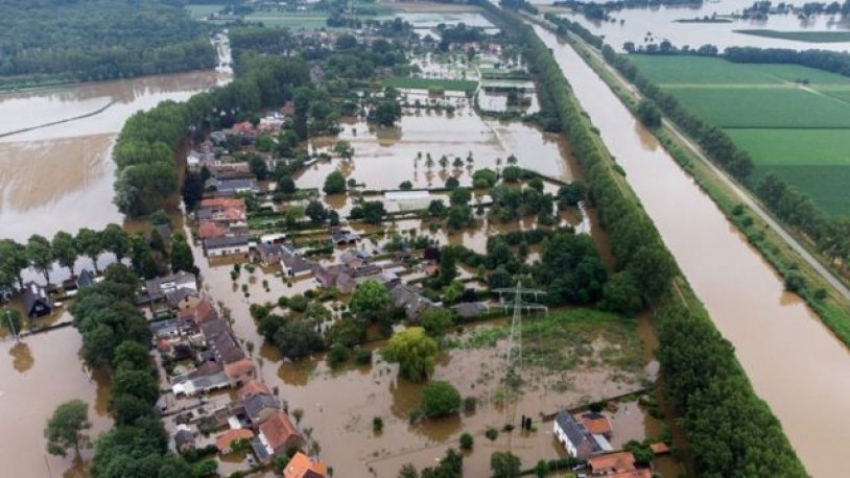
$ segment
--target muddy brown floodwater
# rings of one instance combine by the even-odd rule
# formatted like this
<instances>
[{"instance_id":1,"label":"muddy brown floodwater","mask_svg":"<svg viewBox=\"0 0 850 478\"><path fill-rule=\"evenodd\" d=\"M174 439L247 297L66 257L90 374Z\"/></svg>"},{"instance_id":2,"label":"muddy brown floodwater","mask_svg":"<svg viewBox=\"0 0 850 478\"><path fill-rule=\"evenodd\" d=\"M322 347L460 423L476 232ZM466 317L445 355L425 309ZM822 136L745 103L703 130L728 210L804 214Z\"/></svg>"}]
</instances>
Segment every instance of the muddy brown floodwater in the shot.
<instances>
[{"instance_id":1,"label":"muddy brown floodwater","mask_svg":"<svg viewBox=\"0 0 850 478\"><path fill-rule=\"evenodd\" d=\"M846 467L843 459L850 437L850 368L850 353L823 325L815 314L795 296L784 292L782 280L691 179L628 112L606 85L569 46L561 43L550 33L535 26L536 32L551 49L583 107L589 114L609 149L626 171L628 180L697 294L703 302L721 333L734 345L738 357L759 396L765 400L782 423L785 432L810 474L820 477L841 475Z\"/></svg>"},{"instance_id":2,"label":"muddy brown floodwater","mask_svg":"<svg viewBox=\"0 0 850 478\"><path fill-rule=\"evenodd\" d=\"M76 356L81 344L81 338L74 328L63 328L44 334L27 337L20 343L6 337L0 344L0 425L3 431L5 443L0 449L0 460L3 464L2 476L32 478L52 476L81 476L81 464L74 462L73 452L66 459L46 454L46 443L42 433L48 418L58 405L72 399L80 399L89 404L89 417L93 425L90 436L94 436L112 424L107 412L108 392L105 379L97 374L91 379ZM91 457L91 449L83 453L84 460Z\"/></svg>"},{"instance_id":3,"label":"muddy brown floodwater","mask_svg":"<svg viewBox=\"0 0 850 478\"><path fill-rule=\"evenodd\" d=\"M182 74L78 85L69 87L0 96L0 215L0 237L24 241L34 232L50 237L61 229L73 233L82 227L101 228L110 222L120 223L123 218L112 203L114 167L110 157L113 141L128 117L138 110L151 108L163 100L185 100L195 93L228 81L229 76L210 72L195 72ZM4 136L8 133L96 112L105 107L100 113L77 120Z\"/></svg>"}]
</instances>

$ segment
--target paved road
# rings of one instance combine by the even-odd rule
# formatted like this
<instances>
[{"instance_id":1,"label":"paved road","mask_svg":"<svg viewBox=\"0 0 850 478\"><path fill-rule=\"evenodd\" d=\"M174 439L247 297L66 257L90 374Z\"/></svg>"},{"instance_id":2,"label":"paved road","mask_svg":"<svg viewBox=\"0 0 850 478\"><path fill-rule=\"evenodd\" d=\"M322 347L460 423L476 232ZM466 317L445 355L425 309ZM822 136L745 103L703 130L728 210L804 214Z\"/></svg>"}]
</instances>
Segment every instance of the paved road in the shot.
<instances>
[{"instance_id":1,"label":"paved road","mask_svg":"<svg viewBox=\"0 0 850 478\"><path fill-rule=\"evenodd\" d=\"M738 199L749 207L766 223L819 274L837 291L846 299L850 299L850 290L829 270L824 266L776 221L771 216L758 202L754 200L750 193L741 186L707 158L698 145L685 135L671 122L665 118L662 123L676 136L706 165L714 172L716 176L734 192ZM621 84L625 88L638 98L642 97L638 90L634 87L603 59L600 52L577 37L572 36L578 41L583 43L587 48L599 61Z\"/></svg>"}]
</instances>

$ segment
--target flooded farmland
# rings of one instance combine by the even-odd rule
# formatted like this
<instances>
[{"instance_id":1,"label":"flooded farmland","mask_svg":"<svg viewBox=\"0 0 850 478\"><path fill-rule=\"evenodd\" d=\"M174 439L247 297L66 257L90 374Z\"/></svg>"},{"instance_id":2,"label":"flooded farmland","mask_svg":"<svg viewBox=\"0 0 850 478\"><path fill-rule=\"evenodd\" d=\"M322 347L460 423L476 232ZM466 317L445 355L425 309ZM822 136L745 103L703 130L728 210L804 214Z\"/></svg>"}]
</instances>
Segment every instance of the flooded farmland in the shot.
<instances>
[{"instance_id":1,"label":"flooded farmland","mask_svg":"<svg viewBox=\"0 0 850 478\"><path fill-rule=\"evenodd\" d=\"M850 440L850 428L846 427L850 411L850 403L842 399L850 393L850 352L823 325L815 314L796 297L785 292L782 280L689 177L630 114L603 82L568 45L560 43L553 34L536 27L537 33L553 52L583 107L589 114L609 149L626 172L629 181L697 295L702 300L722 335L730 341L757 394L767 402L784 427L785 432L806 468L814 476L833 476L843 468L842 452ZM829 413L815 412L829 406Z\"/></svg>"},{"instance_id":2,"label":"flooded farmland","mask_svg":"<svg viewBox=\"0 0 850 478\"><path fill-rule=\"evenodd\" d=\"M88 84L69 87L0 96L0 237L23 241L35 232L51 238L59 229L74 232L82 227L101 228L109 222L121 223L123 219L111 201L114 166L110 157L113 142L128 116L141 109L149 109L164 100L185 100L195 93L226 81L230 77L210 72L195 72L183 74ZM98 113L83 118L14 134L10 133L92 113Z\"/></svg>"}]
</instances>

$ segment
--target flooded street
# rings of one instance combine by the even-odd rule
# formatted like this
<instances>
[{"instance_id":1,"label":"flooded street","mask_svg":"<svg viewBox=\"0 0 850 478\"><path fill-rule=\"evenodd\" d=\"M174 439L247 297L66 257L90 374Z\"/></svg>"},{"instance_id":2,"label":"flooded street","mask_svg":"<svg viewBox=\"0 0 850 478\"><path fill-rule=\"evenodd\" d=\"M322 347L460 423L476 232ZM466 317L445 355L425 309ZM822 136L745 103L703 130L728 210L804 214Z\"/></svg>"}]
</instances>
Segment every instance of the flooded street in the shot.
<instances>
[{"instance_id":1,"label":"flooded street","mask_svg":"<svg viewBox=\"0 0 850 478\"><path fill-rule=\"evenodd\" d=\"M182 74L88 84L0 96L0 216L0 236L23 242L34 232L50 237L61 229L73 233L82 227L101 228L111 222L121 223L123 218L112 203L114 174L114 165L110 157L112 144L127 118L138 110L151 108L163 100L186 100L193 94L229 80L229 75L210 72L193 72ZM96 114L80 119L13 134L8 133L100 111Z\"/></svg>"},{"instance_id":2,"label":"flooded street","mask_svg":"<svg viewBox=\"0 0 850 478\"><path fill-rule=\"evenodd\" d=\"M850 353L821 323L811 310L796 297L784 292L782 280L725 218L713 203L631 115L608 88L569 46L560 43L553 34L535 27L538 34L552 51L582 104L618 162L626 171L628 179L699 298L703 301L718 329L732 344L758 395L766 401L781 422L788 437L809 472L814 476L836 476L844 467L842 456L850 439L850 403L845 399L850 393Z\"/></svg>"},{"instance_id":3,"label":"flooded street","mask_svg":"<svg viewBox=\"0 0 850 478\"><path fill-rule=\"evenodd\" d=\"M0 447L0 459L3 463L2 476L27 477L60 477L68 469L66 476L79 476L79 464L74 463L73 452L66 459L46 454L43 430L49 417L59 404L77 398L89 403L89 418L93 425L89 435L93 437L110 426L112 422L107 413L108 390L102 377L95 376L91 381L78 360L74 360L81 345L81 337L75 329L69 327L43 334L26 337L19 345L9 338L4 339L0 346L0 426L4 431L6 446ZM83 459L91 458L91 449L83 452Z\"/></svg>"},{"instance_id":4,"label":"flooded street","mask_svg":"<svg viewBox=\"0 0 850 478\"><path fill-rule=\"evenodd\" d=\"M770 15L767 20L735 20L725 23L712 23L674 22L678 20L700 18L716 14L720 16L736 13L740 14L744 9L752 6L754 2L750 0L722 0L714 2L704 2L698 6L679 6L626 9L610 13L615 22L594 22L579 14L567 14L563 9L555 12L583 25L596 35L602 35L607 43L619 51L625 42L631 41L637 46L644 45L647 37L657 44L666 39L677 47L688 45L692 48L697 48L705 44L713 44L721 50L731 46L747 46L765 48L817 49L845 51L849 48L847 42L825 43L814 43L763 37L735 32L734 30L757 29L768 29L782 31L840 31L850 29L850 24L841 21L840 16L831 17L827 15L815 16L803 21L795 15ZM537 5L552 4L548 1L533 0Z\"/></svg>"}]
</instances>

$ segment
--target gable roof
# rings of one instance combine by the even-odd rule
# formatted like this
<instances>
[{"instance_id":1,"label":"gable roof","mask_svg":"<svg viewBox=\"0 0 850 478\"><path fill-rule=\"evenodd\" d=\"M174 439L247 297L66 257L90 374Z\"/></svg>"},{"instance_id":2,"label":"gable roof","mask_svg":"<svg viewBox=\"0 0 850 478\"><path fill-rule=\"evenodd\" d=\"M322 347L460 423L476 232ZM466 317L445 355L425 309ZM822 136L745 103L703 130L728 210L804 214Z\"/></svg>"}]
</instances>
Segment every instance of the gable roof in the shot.
<instances>
[{"instance_id":1,"label":"gable roof","mask_svg":"<svg viewBox=\"0 0 850 478\"><path fill-rule=\"evenodd\" d=\"M601 472L607 471L621 472L630 471L635 469L635 456L630 452L623 451L613 453L598 455L588 458L588 465L590 470L594 472L598 471Z\"/></svg>"},{"instance_id":2,"label":"gable roof","mask_svg":"<svg viewBox=\"0 0 850 478\"><path fill-rule=\"evenodd\" d=\"M230 364L241 360L246 357L234 336L229 331L215 336L209 341L210 345L214 352L217 360L225 364Z\"/></svg>"},{"instance_id":3,"label":"gable roof","mask_svg":"<svg viewBox=\"0 0 850 478\"><path fill-rule=\"evenodd\" d=\"M602 451L601 447L590 435L584 425L576 421L574 417L566 410L563 410L556 415L555 419L558 426L577 450L583 446L591 453Z\"/></svg>"},{"instance_id":4,"label":"gable roof","mask_svg":"<svg viewBox=\"0 0 850 478\"><path fill-rule=\"evenodd\" d=\"M225 372L229 378L236 379L245 375L251 373L255 370L255 366L251 360L247 358L242 358L242 359L229 363L225 366Z\"/></svg>"},{"instance_id":5,"label":"gable roof","mask_svg":"<svg viewBox=\"0 0 850 478\"><path fill-rule=\"evenodd\" d=\"M240 388L237 395L239 399L244 399L251 396L259 394L273 395L268 386L263 382L255 379L247 382Z\"/></svg>"},{"instance_id":6,"label":"gable roof","mask_svg":"<svg viewBox=\"0 0 850 478\"><path fill-rule=\"evenodd\" d=\"M280 403L274 396L267 394L255 394L243 400L244 407L247 414L255 424L263 410L272 409L278 410L282 407Z\"/></svg>"},{"instance_id":7,"label":"gable roof","mask_svg":"<svg viewBox=\"0 0 850 478\"><path fill-rule=\"evenodd\" d=\"M312 461L308 456L301 452L297 452L284 467L282 471L285 478L324 478L327 474L327 468L323 463L316 461Z\"/></svg>"},{"instance_id":8,"label":"gable roof","mask_svg":"<svg viewBox=\"0 0 850 478\"><path fill-rule=\"evenodd\" d=\"M210 198L202 199L200 207L207 208L215 210L233 208L238 208L245 209L246 205L244 199L238 198L228 198L219 197L215 198Z\"/></svg>"},{"instance_id":9,"label":"gable roof","mask_svg":"<svg viewBox=\"0 0 850 478\"><path fill-rule=\"evenodd\" d=\"M31 314L34 308L37 304L41 304L45 307L52 310L53 308L53 303L46 288L33 281L30 281L24 285L23 294L23 299L25 307L25 311L27 315Z\"/></svg>"},{"instance_id":10,"label":"gable roof","mask_svg":"<svg viewBox=\"0 0 850 478\"><path fill-rule=\"evenodd\" d=\"M87 269L83 269L79 274L76 282L78 287L80 288L94 284L96 275L91 270Z\"/></svg>"},{"instance_id":11,"label":"gable roof","mask_svg":"<svg viewBox=\"0 0 850 478\"><path fill-rule=\"evenodd\" d=\"M190 288L180 288L173 292L166 294L166 301L169 308L176 308L185 300L191 297L198 297L198 292Z\"/></svg>"},{"instance_id":12,"label":"gable roof","mask_svg":"<svg viewBox=\"0 0 850 478\"><path fill-rule=\"evenodd\" d=\"M281 447L287 446L291 439L295 437L300 438L300 434L297 429L292 423L284 412L278 411L260 425L259 429L266 439L273 450L277 450Z\"/></svg>"},{"instance_id":13,"label":"gable roof","mask_svg":"<svg viewBox=\"0 0 850 478\"><path fill-rule=\"evenodd\" d=\"M204 247L206 250L220 248L249 245L251 236L247 235L232 235L230 236L225 236L209 238L203 241Z\"/></svg>"},{"instance_id":14,"label":"gable roof","mask_svg":"<svg viewBox=\"0 0 850 478\"><path fill-rule=\"evenodd\" d=\"M581 416L582 422L589 433L594 434L606 435L612 433L612 426L607 417L599 413L587 413Z\"/></svg>"},{"instance_id":15,"label":"gable roof","mask_svg":"<svg viewBox=\"0 0 850 478\"><path fill-rule=\"evenodd\" d=\"M194 446L195 436L190 430L180 429L174 436L175 445L178 450L184 445L190 444Z\"/></svg>"},{"instance_id":16,"label":"gable roof","mask_svg":"<svg viewBox=\"0 0 850 478\"><path fill-rule=\"evenodd\" d=\"M185 321L190 320L199 325L212 321L219 318L216 310L211 301L207 299L202 299L196 306L181 312L178 314L178 318Z\"/></svg>"},{"instance_id":17,"label":"gable roof","mask_svg":"<svg viewBox=\"0 0 850 478\"><path fill-rule=\"evenodd\" d=\"M231 429L216 438L216 445L220 452L229 449L233 441L241 439L245 440L249 440L254 437L254 433L248 429Z\"/></svg>"},{"instance_id":18,"label":"gable roof","mask_svg":"<svg viewBox=\"0 0 850 478\"><path fill-rule=\"evenodd\" d=\"M203 240L226 235L229 231L228 229L211 220L204 219L199 222L197 235L199 239Z\"/></svg>"}]
</instances>

